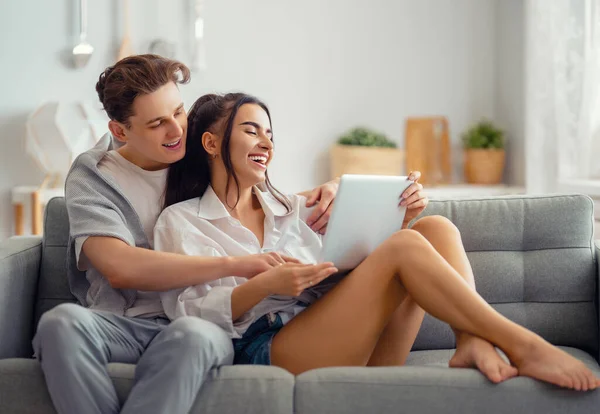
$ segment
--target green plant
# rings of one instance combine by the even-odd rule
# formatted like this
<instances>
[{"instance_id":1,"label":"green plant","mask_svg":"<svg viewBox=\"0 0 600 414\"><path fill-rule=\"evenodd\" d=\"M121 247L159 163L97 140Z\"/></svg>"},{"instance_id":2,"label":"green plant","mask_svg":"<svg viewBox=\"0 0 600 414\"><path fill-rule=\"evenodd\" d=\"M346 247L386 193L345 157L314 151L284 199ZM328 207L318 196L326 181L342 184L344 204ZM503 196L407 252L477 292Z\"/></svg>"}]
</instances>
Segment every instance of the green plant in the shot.
<instances>
[{"instance_id":1,"label":"green plant","mask_svg":"<svg viewBox=\"0 0 600 414\"><path fill-rule=\"evenodd\" d=\"M366 146L396 148L397 144L391 141L383 134L365 128L359 127L351 130L338 139L338 144L343 145Z\"/></svg>"},{"instance_id":2,"label":"green plant","mask_svg":"<svg viewBox=\"0 0 600 414\"><path fill-rule=\"evenodd\" d=\"M504 149L504 132L498 128L490 121L484 119L469 128L462 136L463 144L466 149Z\"/></svg>"}]
</instances>

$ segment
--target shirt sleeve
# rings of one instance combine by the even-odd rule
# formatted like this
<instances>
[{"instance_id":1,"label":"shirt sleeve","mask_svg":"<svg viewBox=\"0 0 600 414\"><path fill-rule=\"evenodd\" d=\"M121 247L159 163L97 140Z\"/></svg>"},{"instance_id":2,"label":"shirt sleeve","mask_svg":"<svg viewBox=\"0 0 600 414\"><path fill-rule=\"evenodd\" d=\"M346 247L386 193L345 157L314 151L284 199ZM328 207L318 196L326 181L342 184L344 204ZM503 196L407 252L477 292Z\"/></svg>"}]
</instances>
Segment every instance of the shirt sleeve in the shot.
<instances>
[{"instance_id":1,"label":"shirt sleeve","mask_svg":"<svg viewBox=\"0 0 600 414\"><path fill-rule=\"evenodd\" d=\"M186 316L196 316L214 323L222 328L232 338L241 338L254 319L253 309L247 312L234 322L232 318L231 296L234 289L247 280L233 275L210 282L181 289L176 289L160 293L164 311L168 318L172 320ZM189 255L209 257L219 257L224 256L219 249L211 245L215 243L199 231L177 229L169 226L161 225L160 220L154 230L155 249L163 251Z\"/></svg>"},{"instance_id":2,"label":"shirt sleeve","mask_svg":"<svg viewBox=\"0 0 600 414\"><path fill-rule=\"evenodd\" d=\"M107 184L102 182L101 178L89 171L86 165L79 163L72 168L67 179L65 187L65 196L70 228L70 237L75 240L85 237L101 236L118 238L132 246L136 246L136 240L130 229L134 226L139 226L139 221L133 210L127 215L119 205L119 196L115 195L114 189Z\"/></svg>"},{"instance_id":3,"label":"shirt sleeve","mask_svg":"<svg viewBox=\"0 0 600 414\"><path fill-rule=\"evenodd\" d=\"M82 248L84 243L88 239L89 238L86 236L75 238L75 248L76 262L78 270L83 271L88 270L91 266L90 262Z\"/></svg>"}]
</instances>

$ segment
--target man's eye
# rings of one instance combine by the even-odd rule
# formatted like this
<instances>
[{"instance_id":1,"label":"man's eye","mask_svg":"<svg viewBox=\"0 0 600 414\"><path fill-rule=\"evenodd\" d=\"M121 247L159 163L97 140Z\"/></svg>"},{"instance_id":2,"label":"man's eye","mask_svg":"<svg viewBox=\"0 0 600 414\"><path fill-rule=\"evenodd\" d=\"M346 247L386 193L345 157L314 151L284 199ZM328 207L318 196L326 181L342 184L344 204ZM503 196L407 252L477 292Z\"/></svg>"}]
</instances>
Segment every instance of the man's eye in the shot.
<instances>
[{"instance_id":1,"label":"man's eye","mask_svg":"<svg viewBox=\"0 0 600 414\"><path fill-rule=\"evenodd\" d=\"M162 121L157 124L152 125L150 128L155 129L159 127L162 123Z\"/></svg>"}]
</instances>

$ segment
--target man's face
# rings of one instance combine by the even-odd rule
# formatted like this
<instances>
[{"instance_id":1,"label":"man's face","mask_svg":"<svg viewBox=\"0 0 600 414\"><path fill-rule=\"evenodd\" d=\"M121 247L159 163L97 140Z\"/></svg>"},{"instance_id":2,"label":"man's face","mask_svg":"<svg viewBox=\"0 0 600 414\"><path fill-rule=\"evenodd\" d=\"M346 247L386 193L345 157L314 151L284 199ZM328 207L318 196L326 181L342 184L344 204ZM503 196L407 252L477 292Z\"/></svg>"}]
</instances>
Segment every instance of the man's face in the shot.
<instances>
[{"instance_id":1,"label":"man's face","mask_svg":"<svg viewBox=\"0 0 600 414\"><path fill-rule=\"evenodd\" d=\"M165 168L171 164L182 159L185 154L185 150L187 127L187 118L179 90L174 82L168 82L153 93L136 97L133 103L133 114L130 118L130 127L128 128L122 124L112 121L111 131L115 137L126 144L120 151L125 158L142 168L148 170L157 170Z\"/></svg>"}]
</instances>

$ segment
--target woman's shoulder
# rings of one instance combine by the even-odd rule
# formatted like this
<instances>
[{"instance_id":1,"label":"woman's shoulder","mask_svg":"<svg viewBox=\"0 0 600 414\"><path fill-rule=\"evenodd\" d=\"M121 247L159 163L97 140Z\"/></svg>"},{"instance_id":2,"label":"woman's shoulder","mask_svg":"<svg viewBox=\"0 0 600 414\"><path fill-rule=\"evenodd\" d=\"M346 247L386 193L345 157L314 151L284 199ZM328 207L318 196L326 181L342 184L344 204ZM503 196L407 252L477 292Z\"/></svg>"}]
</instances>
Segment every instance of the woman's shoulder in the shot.
<instances>
[{"instance_id":1,"label":"woman's shoulder","mask_svg":"<svg viewBox=\"0 0 600 414\"><path fill-rule=\"evenodd\" d=\"M200 198L197 197L192 199L184 201L171 205L163 210L160 214L157 221L156 226L171 226L190 222L194 218L198 219L198 209Z\"/></svg>"}]
</instances>

